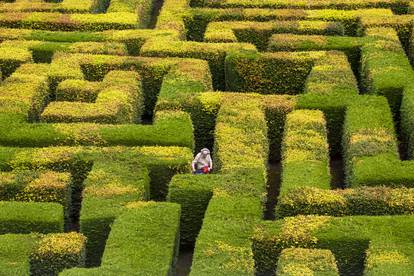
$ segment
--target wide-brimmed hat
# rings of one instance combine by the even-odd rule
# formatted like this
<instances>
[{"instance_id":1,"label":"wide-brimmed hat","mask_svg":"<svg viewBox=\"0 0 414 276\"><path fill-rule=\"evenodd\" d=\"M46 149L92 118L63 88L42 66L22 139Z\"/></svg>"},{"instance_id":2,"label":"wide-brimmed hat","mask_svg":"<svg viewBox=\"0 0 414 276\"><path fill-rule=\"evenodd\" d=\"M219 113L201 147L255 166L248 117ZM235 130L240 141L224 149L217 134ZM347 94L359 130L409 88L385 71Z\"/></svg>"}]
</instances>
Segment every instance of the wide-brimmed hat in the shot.
<instances>
[{"instance_id":1,"label":"wide-brimmed hat","mask_svg":"<svg viewBox=\"0 0 414 276\"><path fill-rule=\"evenodd\" d=\"M206 150L207 154L210 154L210 150L206 148L203 148L203 150L202 148L200 152L205 152Z\"/></svg>"}]
</instances>

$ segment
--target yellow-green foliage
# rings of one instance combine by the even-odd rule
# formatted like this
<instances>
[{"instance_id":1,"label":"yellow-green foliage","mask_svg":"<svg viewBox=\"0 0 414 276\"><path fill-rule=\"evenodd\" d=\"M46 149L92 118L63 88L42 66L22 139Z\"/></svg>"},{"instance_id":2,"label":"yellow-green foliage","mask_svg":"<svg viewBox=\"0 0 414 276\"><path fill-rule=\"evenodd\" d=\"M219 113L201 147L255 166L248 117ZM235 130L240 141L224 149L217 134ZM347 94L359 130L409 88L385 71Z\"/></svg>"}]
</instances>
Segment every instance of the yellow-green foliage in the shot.
<instances>
[{"instance_id":1,"label":"yellow-green foliage","mask_svg":"<svg viewBox=\"0 0 414 276\"><path fill-rule=\"evenodd\" d=\"M72 101L87 102L91 102L95 101L101 87L101 84L97 82L91 82L83 80L78 80L71 79L61 82L58 86L56 92L56 101Z\"/></svg>"},{"instance_id":2,"label":"yellow-green foliage","mask_svg":"<svg viewBox=\"0 0 414 276\"><path fill-rule=\"evenodd\" d=\"M139 121L143 111L143 94L140 77L135 72L111 71L105 78L101 85L102 89L98 94L95 103L67 102L54 102L50 103L41 115L42 120L46 122L84 122L107 123L131 123Z\"/></svg>"},{"instance_id":3,"label":"yellow-green foliage","mask_svg":"<svg viewBox=\"0 0 414 276\"><path fill-rule=\"evenodd\" d=\"M32 253L30 256L30 271L31 275L55 275L64 269L79 266L84 266L85 262L85 253L86 238L80 233L71 232L67 233L50 234L43 237L34 248Z\"/></svg>"},{"instance_id":4,"label":"yellow-green foliage","mask_svg":"<svg viewBox=\"0 0 414 276\"><path fill-rule=\"evenodd\" d=\"M0 260L0 274L67 275L89 275L175 274L175 258L179 244L195 246L191 269L192 275L251 275L277 271L281 275L354 275L413 275L412 235L414 206L414 161L399 159L398 145L404 158L413 156L413 72L408 57L413 60L413 5L410 0L164 0L0 0L0 201L0 234L41 232L55 234L30 236L26 245L6 247L2 244L19 238L2 237L0 247L8 254L20 248L23 252ZM268 198L263 212L268 176L268 163L282 158L281 192L275 208L277 220L263 222L263 217L269 218L275 198ZM213 174L208 175L190 175L192 155L204 146L211 149L214 162ZM330 190L329 152L333 158L343 153L346 182L352 189ZM15 255L20 271L6 271ZM81 233L59 233L78 226ZM147 200L171 201L179 204L158 204ZM89 268L72 268L86 263ZM158 2L163 2L158 16Z\"/></svg>"},{"instance_id":5,"label":"yellow-green foliage","mask_svg":"<svg viewBox=\"0 0 414 276\"><path fill-rule=\"evenodd\" d=\"M266 159L268 150L266 124L264 113L261 108L260 97L256 95L252 96L228 98L222 103L218 116L215 132L215 155L217 166L223 173L242 173L244 170L249 171L256 171L260 174L264 174L265 170L264 165L264 160Z\"/></svg>"},{"instance_id":6,"label":"yellow-green foliage","mask_svg":"<svg viewBox=\"0 0 414 276\"><path fill-rule=\"evenodd\" d=\"M277 267L277 275L290 276L302 276L307 275L311 276L320 274L328 276L334 276L339 275L339 273L334 256L330 250L316 249L292 248L282 250L280 255Z\"/></svg>"},{"instance_id":7,"label":"yellow-green foliage","mask_svg":"<svg viewBox=\"0 0 414 276\"><path fill-rule=\"evenodd\" d=\"M340 23L320 21L275 21L265 22L243 21L225 21L223 22L213 22L208 25L204 37L204 41L211 42L249 42L255 44L260 49L265 49L270 36L275 33L285 33L285 32L301 34L307 34L344 35L344 28Z\"/></svg>"},{"instance_id":8,"label":"yellow-green foliage","mask_svg":"<svg viewBox=\"0 0 414 276\"><path fill-rule=\"evenodd\" d=\"M283 171L282 175L281 194L284 194L293 188L311 186L315 186L327 189L330 187L330 176L328 164L328 158L329 151L327 139L326 121L322 112L315 110L296 110L287 115L284 138L282 144L282 163Z\"/></svg>"},{"instance_id":9,"label":"yellow-green foliage","mask_svg":"<svg viewBox=\"0 0 414 276\"><path fill-rule=\"evenodd\" d=\"M403 188L398 189L385 187L364 187L355 189L335 190L329 190L312 187L305 187L291 190L286 194L280 197L276 209L276 216L280 218L302 214L304 215L313 214L339 216L366 215L387 215L412 214L414 211L413 189Z\"/></svg>"},{"instance_id":10,"label":"yellow-green foliage","mask_svg":"<svg viewBox=\"0 0 414 276\"><path fill-rule=\"evenodd\" d=\"M70 203L71 183L70 174L66 173L60 173L49 171L49 172L40 173L39 177L28 183L20 192L15 195L16 200L26 201L49 202L56 202L61 204L64 206L68 206Z\"/></svg>"},{"instance_id":11,"label":"yellow-green foliage","mask_svg":"<svg viewBox=\"0 0 414 276\"><path fill-rule=\"evenodd\" d=\"M357 82L348 60L347 56L340 52L328 52L325 57L319 59L316 63L307 79L305 87L305 93L321 94L334 93L356 95L359 91Z\"/></svg>"}]
</instances>

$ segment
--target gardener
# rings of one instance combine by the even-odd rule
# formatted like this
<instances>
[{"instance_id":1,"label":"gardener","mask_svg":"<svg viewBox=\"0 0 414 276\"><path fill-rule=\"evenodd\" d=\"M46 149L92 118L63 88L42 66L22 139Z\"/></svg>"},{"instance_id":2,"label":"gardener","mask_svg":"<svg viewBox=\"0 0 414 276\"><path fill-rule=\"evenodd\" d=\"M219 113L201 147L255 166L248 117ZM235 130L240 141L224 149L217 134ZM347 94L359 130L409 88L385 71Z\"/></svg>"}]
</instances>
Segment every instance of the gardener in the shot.
<instances>
[{"instance_id":1,"label":"gardener","mask_svg":"<svg viewBox=\"0 0 414 276\"><path fill-rule=\"evenodd\" d=\"M207 174L212 171L213 165L212 160L211 158L209 149L205 148L203 148L195 157L192 163L192 170L194 174Z\"/></svg>"}]
</instances>

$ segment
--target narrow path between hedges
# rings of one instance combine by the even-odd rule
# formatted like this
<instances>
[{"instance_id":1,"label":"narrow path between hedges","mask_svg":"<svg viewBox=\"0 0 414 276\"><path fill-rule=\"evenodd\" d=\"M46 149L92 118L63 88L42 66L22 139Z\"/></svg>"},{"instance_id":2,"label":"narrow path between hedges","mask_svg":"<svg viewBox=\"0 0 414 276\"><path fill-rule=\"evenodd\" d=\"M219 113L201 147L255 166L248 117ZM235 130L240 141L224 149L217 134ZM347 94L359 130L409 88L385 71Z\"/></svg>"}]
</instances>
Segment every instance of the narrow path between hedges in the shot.
<instances>
[{"instance_id":1,"label":"narrow path between hedges","mask_svg":"<svg viewBox=\"0 0 414 276\"><path fill-rule=\"evenodd\" d=\"M279 195L281 182L281 161L275 161L273 162L269 162L267 166L267 199L263 216L264 220L275 220L275 215L274 211L277 203L277 199Z\"/></svg>"},{"instance_id":2,"label":"narrow path between hedges","mask_svg":"<svg viewBox=\"0 0 414 276\"><path fill-rule=\"evenodd\" d=\"M151 19L149 23L148 28L153 29L155 28L157 22L158 16L163 5L164 1L165 0L154 0L153 5L152 13L151 14Z\"/></svg>"},{"instance_id":3,"label":"narrow path between hedges","mask_svg":"<svg viewBox=\"0 0 414 276\"><path fill-rule=\"evenodd\" d=\"M341 155L336 155L334 156L330 156L330 165L329 163L330 168L331 180L331 188L334 189L342 189L346 188L345 185L345 181L344 164L343 159Z\"/></svg>"},{"instance_id":4,"label":"narrow path between hedges","mask_svg":"<svg viewBox=\"0 0 414 276\"><path fill-rule=\"evenodd\" d=\"M194 249L194 247L187 247L185 248L180 248L176 266L176 276L187 276L190 274L193 257Z\"/></svg>"}]
</instances>

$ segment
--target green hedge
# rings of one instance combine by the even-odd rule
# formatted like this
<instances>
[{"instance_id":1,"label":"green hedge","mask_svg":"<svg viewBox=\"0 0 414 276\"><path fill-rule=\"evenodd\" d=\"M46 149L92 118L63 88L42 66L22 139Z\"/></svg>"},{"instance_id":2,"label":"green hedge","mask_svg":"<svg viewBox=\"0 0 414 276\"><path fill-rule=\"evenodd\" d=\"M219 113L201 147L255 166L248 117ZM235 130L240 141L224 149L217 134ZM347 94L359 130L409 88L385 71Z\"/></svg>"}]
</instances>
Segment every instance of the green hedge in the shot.
<instances>
[{"instance_id":1,"label":"green hedge","mask_svg":"<svg viewBox=\"0 0 414 276\"><path fill-rule=\"evenodd\" d=\"M72 101L89 102L94 102L98 95L99 91L101 87L99 82L91 82L83 80L69 79L59 83L59 84L56 90L56 101L67 101L74 102Z\"/></svg>"},{"instance_id":2,"label":"green hedge","mask_svg":"<svg viewBox=\"0 0 414 276\"><path fill-rule=\"evenodd\" d=\"M61 173L50 171L41 172L25 171L21 172L11 173L0 173L0 200L34 201L37 202L51 202L60 203L65 209L65 218L69 217L71 206L72 183L70 173Z\"/></svg>"},{"instance_id":3,"label":"green hedge","mask_svg":"<svg viewBox=\"0 0 414 276\"><path fill-rule=\"evenodd\" d=\"M114 219L121 213L123 205L129 202L148 198L149 182L148 171L144 168L137 166L138 161L130 160L132 161L122 160L108 154L95 161L92 168L84 182L85 187L83 191L82 206L80 214L80 231L88 238L87 247L87 259L88 265L99 264L99 260L104 249L105 241L110 231L110 226Z\"/></svg>"},{"instance_id":4,"label":"green hedge","mask_svg":"<svg viewBox=\"0 0 414 276\"><path fill-rule=\"evenodd\" d=\"M345 95L358 95L359 93L358 84L354 74L348 61L347 56L340 52L331 51L326 53L326 55L318 60L307 78L305 86L305 93L318 94L328 94L337 93Z\"/></svg>"},{"instance_id":5,"label":"green hedge","mask_svg":"<svg viewBox=\"0 0 414 276\"><path fill-rule=\"evenodd\" d=\"M18 169L53 169L61 171L71 171L74 185L78 192L82 188L82 206L73 206L75 216L80 213L80 225L81 233L88 237L87 250L87 262L91 265L99 264L112 221L124 210L126 204L133 201L155 198L159 200L165 200L165 196L168 190L168 184L172 176L179 173L189 173L191 168L192 152L189 148L169 147L142 147L138 148L126 147L103 148L97 147L77 147L17 148L6 148L2 147L0 157L0 168L5 170ZM8 175L14 176L10 173L2 173ZM75 202L81 202L78 197Z\"/></svg>"},{"instance_id":6,"label":"green hedge","mask_svg":"<svg viewBox=\"0 0 414 276\"><path fill-rule=\"evenodd\" d=\"M85 262L85 248L86 238L81 234L73 232L67 233L49 234L40 239L33 249L32 253L30 255L30 275L58 275L58 273L67 268L78 266L84 266Z\"/></svg>"},{"instance_id":7,"label":"green hedge","mask_svg":"<svg viewBox=\"0 0 414 276\"><path fill-rule=\"evenodd\" d=\"M102 154L98 151L93 158L94 164L84 183L82 206L80 217L80 231L88 237L87 250L87 265L98 265L104 248L106 239L110 232L110 225L124 209L126 204L133 201L155 198L162 200L165 196L171 176L177 173L188 172L190 169L191 151L183 148L143 147L145 148L114 149L108 150Z\"/></svg>"},{"instance_id":8,"label":"green hedge","mask_svg":"<svg viewBox=\"0 0 414 276\"><path fill-rule=\"evenodd\" d=\"M235 7L240 8L286 8L319 9L327 9L329 8L334 9L355 10L363 8L391 8L402 13L402 12L407 11L409 4L408 0L399 1L381 0L363 1L365 0L355 0L346 2L334 0L322 1L323 2L317 1L309 3L300 1L294 2L287 0L254 0L247 2L240 0L205 0L204 5L208 7L223 8Z\"/></svg>"},{"instance_id":9,"label":"green hedge","mask_svg":"<svg viewBox=\"0 0 414 276\"><path fill-rule=\"evenodd\" d=\"M209 43L209 44L191 41L175 41L168 37L164 38L157 38L149 40L142 46L140 54L144 56L163 57L175 57L190 58L203 59L208 61L212 75L214 88L224 90L224 67L226 55L232 51L243 51L243 50L256 52L256 49L253 45L244 43Z\"/></svg>"},{"instance_id":10,"label":"green hedge","mask_svg":"<svg viewBox=\"0 0 414 276\"><path fill-rule=\"evenodd\" d=\"M41 235L36 233L32 234L6 234L0 235L0 275L29 275L30 270L29 257L36 243L41 237Z\"/></svg>"},{"instance_id":11,"label":"green hedge","mask_svg":"<svg viewBox=\"0 0 414 276\"><path fill-rule=\"evenodd\" d=\"M406 153L406 158L412 159L414 155L414 123L413 125L414 119L414 97L413 88L411 84L405 88L403 95L400 112L401 116L401 136L403 144L404 149Z\"/></svg>"},{"instance_id":12,"label":"green hedge","mask_svg":"<svg viewBox=\"0 0 414 276\"><path fill-rule=\"evenodd\" d=\"M140 122L144 107L143 106L144 97L141 87L140 78L138 74L134 72L116 71L111 71L105 77L102 83L102 89L99 93L94 103L72 102L50 102L41 115L41 121L46 122L60 122L65 123L82 122L86 122L114 124L122 124Z\"/></svg>"},{"instance_id":13,"label":"green hedge","mask_svg":"<svg viewBox=\"0 0 414 276\"><path fill-rule=\"evenodd\" d=\"M347 53L352 53L358 48L362 46L368 38L364 37L333 36L315 35L305 35L293 34L287 33L289 34L275 34L271 36L268 46L268 51L298 51L321 50L334 50L343 51Z\"/></svg>"},{"instance_id":14,"label":"green hedge","mask_svg":"<svg viewBox=\"0 0 414 276\"><path fill-rule=\"evenodd\" d=\"M186 30L184 20L184 15L188 10L190 4L188 0L165 0L158 16L156 25L156 29L161 30L166 30L173 31L176 38L185 38L186 34Z\"/></svg>"},{"instance_id":15,"label":"green hedge","mask_svg":"<svg viewBox=\"0 0 414 276\"><path fill-rule=\"evenodd\" d=\"M376 38L374 42L366 43L362 48L362 70L363 84L368 93L372 94L383 95L387 98L393 111L394 117L398 120L398 115L401 103L401 100L404 87L408 84L414 75L413 71L402 47L398 36L395 30L391 28L371 28L366 31L367 36Z\"/></svg>"},{"instance_id":16,"label":"green hedge","mask_svg":"<svg viewBox=\"0 0 414 276\"><path fill-rule=\"evenodd\" d=\"M297 98L293 96L281 95L267 95L263 97L265 107L265 111L267 124L267 135L269 142L269 162L280 161L281 157L281 150L283 135L285 127L286 118L287 114L291 112L295 108L296 104Z\"/></svg>"},{"instance_id":17,"label":"green hedge","mask_svg":"<svg viewBox=\"0 0 414 276\"><path fill-rule=\"evenodd\" d=\"M351 36L360 35L361 26L369 26L368 20L375 21L375 24L383 24L392 21L392 26L398 27L408 42L409 33L410 16L395 16L392 10L384 8L377 8L375 9L363 7L351 10L335 9L330 8L324 9L306 9L299 8L289 9L249 8L246 9L242 8L231 7L216 9L218 8L193 8L190 12L183 15L186 24L187 32L187 38L190 40L202 41L207 26L213 22L230 21L257 21L261 22L272 21L324 21L334 23L340 23L344 28L345 34ZM310 5L317 3L324 5L326 2L312 2ZM305 4L302 2L290 2L290 4Z\"/></svg>"},{"instance_id":18,"label":"green hedge","mask_svg":"<svg viewBox=\"0 0 414 276\"><path fill-rule=\"evenodd\" d=\"M153 0L115 0L111 1L106 12L112 13L113 12L121 12L136 13L138 17L139 26L142 28L148 28L150 23L153 5Z\"/></svg>"},{"instance_id":19,"label":"green hedge","mask_svg":"<svg viewBox=\"0 0 414 276\"><path fill-rule=\"evenodd\" d=\"M100 274L109 275L114 275L118 273L126 275L138 274L145 275L149 274L164 275L172 275L175 271L176 258L178 251L180 206L176 204L168 203L142 202L131 202L126 209L115 221L112 226L111 232L107 241L101 267L93 269L71 269L65 271L59 275L96 275Z\"/></svg>"},{"instance_id":20,"label":"green hedge","mask_svg":"<svg viewBox=\"0 0 414 276\"><path fill-rule=\"evenodd\" d=\"M40 147L45 146L82 145L121 145L134 146L149 145L172 146L180 146L193 148L194 144L192 130L193 130L190 117L186 112L165 111L158 112L153 125L136 125L132 124L122 125L95 124L91 123L71 124L50 124L44 123L28 124L25 117L21 115L0 114L0 125L9 125L0 138L0 142L6 146L36 146ZM89 132L84 132L86 128Z\"/></svg>"},{"instance_id":21,"label":"green hedge","mask_svg":"<svg viewBox=\"0 0 414 276\"><path fill-rule=\"evenodd\" d=\"M59 232L63 231L64 218L62 205L55 203L44 203L26 202L0 201L0 234L11 233L25 233L38 232L42 233Z\"/></svg>"},{"instance_id":22,"label":"green hedge","mask_svg":"<svg viewBox=\"0 0 414 276\"><path fill-rule=\"evenodd\" d=\"M5 0L0 7L0 12L50 12L73 13L85 13L92 12L96 5L96 1L90 0L70 0L60 1L52 0L31 2L29 1L21 1L16 3L14 0Z\"/></svg>"},{"instance_id":23,"label":"green hedge","mask_svg":"<svg viewBox=\"0 0 414 276\"><path fill-rule=\"evenodd\" d=\"M394 154L381 154L383 155L364 157L360 158L357 164L354 168L351 180L353 186L387 186L396 188L407 187L411 188L414 187L414 163L411 161L401 161L400 159L396 158Z\"/></svg>"},{"instance_id":24,"label":"green hedge","mask_svg":"<svg viewBox=\"0 0 414 276\"><path fill-rule=\"evenodd\" d=\"M24 50L29 50L32 55L33 61L37 63L50 63L55 52L61 51L62 52L81 53L100 54L123 55L127 55L128 51L126 45L122 43L114 42L76 42L71 43L65 42L36 41L32 40L9 40L3 42L0 48L6 50L10 48L16 48Z\"/></svg>"},{"instance_id":25,"label":"green hedge","mask_svg":"<svg viewBox=\"0 0 414 276\"><path fill-rule=\"evenodd\" d=\"M381 179L381 174L393 172L389 168L386 172L379 171L375 171L377 181L371 183L362 179L360 174L355 171L357 166L359 167L363 164L359 161L363 158L383 155L399 161L394 124L390 108L385 98L381 97L358 96L358 100L348 106L346 113L344 125L343 148L343 152L346 176L346 182L348 186L370 185L374 185L379 182L383 185L389 185L386 178ZM365 170L362 172L372 174L373 170L365 165ZM357 172L361 172L360 168Z\"/></svg>"},{"instance_id":26,"label":"green hedge","mask_svg":"<svg viewBox=\"0 0 414 276\"><path fill-rule=\"evenodd\" d=\"M365 187L353 189L337 190L329 190L312 187L305 187L292 190L279 198L276 208L276 217L280 218L301 215L310 215L314 214L319 215L342 216L363 215L391 215L412 214L414 211L414 206L411 200L414 190L405 188L375 187Z\"/></svg>"},{"instance_id":27,"label":"green hedge","mask_svg":"<svg viewBox=\"0 0 414 276\"><path fill-rule=\"evenodd\" d=\"M288 53L284 52L276 53L235 52L227 55L225 63L226 71L226 90L238 92L247 91L256 92L264 94L297 94L303 92L306 79L312 68L315 60L319 54L315 53Z\"/></svg>"},{"instance_id":28,"label":"green hedge","mask_svg":"<svg viewBox=\"0 0 414 276\"><path fill-rule=\"evenodd\" d=\"M266 169L265 165L268 155L267 127L263 105L259 95L234 95L234 97L228 97L224 98L217 116L215 135L214 157L215 163L214 170L220 171L222 175L214 176L207 176L203 181L213 186L213 194L204 216L202 227L196 241L192 273L210 275L250 275L254 273L254 265L251 250L251 243L248 238L252 230L252 226L263 216L263 203L260 199L264 192L266 180ZM200 192L189 187L185 180L175 179L174 189L170 195L176 200L184 203L183 222L191 217L186 210L193 201L198 207L197 214L201 215L203 209L208 198L193 199ZM185 234L197 235L198 222L196 227L185 225ZM186 201L180 191L193 200ZM202 183L204 176L192 176L199 177ZM201 221L199 216L196 221ZM176 190L182 187L182 191Z\"/></svg>"},{"instance_id":29,"label":"green hedge","mask_svg":"<svg viewBox=\"0 0 414 276\"><path fill-rule=\"evenodd\" d=\"M52 53L57 49L61 49L73 52L95 53L125 55L125 47L129 55L137 56L141 47L147 39L154 37L172 35L171 31L165 30L134 29L126 30L108 30L99 32L75 31L55 31L8 28L0 28L0 38L5 41L10 40L20 40L19 44L24 40L33 42L34 40L39 46L38 52L43 54L49 59L43 59L49 61ZM64 43L74 43L73 47ZM60 42L58 43L46 43L48 42ZM102 42L100 43L93 43L95 42Z\"/></svg>"},{"instance_id":30,"label":"green hedge","mask_svg":"<svg viewBox=\"0 0 414 276\"><path fill-rule=\"evenodd\" d=\"M3 80L4 79L12 74L20 65L24 63L31 62L32 60L32 56L30 52L26 49L15 48L5 47L1 47L0 54L0 71L2 75Z\"/></svg>"},{"instance_id":31,"label":"green hedge","mask_svg":"<svg viewBox=\"0 0 414 276\"><path fill-rule=\"evenodd\" d=\"M181 208L180 235L180 243L185 246L189 246L194 245L198 234L202 225L205 212L212 196L214 187L219 187L224 177L220 175L211 174L200 177L195 177L191 175L177 175L173 177L169 186L169 192L167 198L168 201L180 204Z\"/></svg>"},{"instance_id":32,"label":"green hedge","mask_svg":"<svg viewBox=\"0 0 414 276\"><path fill-rule=\"evenodd\" d=\"M339 276L338 270L334 256L330 250L316 249L291 248L282 250L279 258L277 266L277 275L290 276L304 274L334 276Z\"/></svg>"},{"instance_id":33,"label":"green hedge","mask_svg":"<svg viewBox=\"0 0 414 276\"><path fill-rule=\"evenodd\" d=\"M359 76L361 52L361 48L365 42L371 38L365 37L353 37L331 36L309 35L283 34L276 34L271 36L266 50L271 52L284 51L310 51L331 50L340 51L345 53L352 67L353 71L356 76Z\"/></svg>"},{"instance_id":34,"label":"green hedge","mask_svg":"<svg viewBox=\"0 0 414 276\"><path fill-rule=\"evenodd\" d=\"M193 124L195 124L193 113L198 110L192 106L195 104L194 98L203 92L213 90L210 69L206 61L192 62L188 62L184 61L179 63L175 66L164 76L163 80L155 105L155 112L159 110L177 110L179 109L191 112L193 120ZM195 75L194 72L198 72Z\"/></svg>"},{"instance_id":35,"label":"green hedge","mask_svg":"<svg viewBox=\"0 0 414 276\"><path fill-rule=\"evenodd\" d=\"M320 21L275 21L265 22L243 21L225 21L221 22L213 22L208 25L204 35L204 42L245 42L254 44L261 51L266 50L269 39L273 33L291 33L313 35L344 35L344 28L341 23Z\"/></svg>"},{"instance_id":36,"label":"green hedge","mask_svg":"<svg viewBox=\"0 0 414 276\"><path fill-rule=\"evenodd\" d=\"M191 270L191 273L195 275L254 275L254 265L252 251L252 244L249 238L253 230L253 226L260 221L262 214L262 208L260 202L257 197L246 195L232 196L223 191L218 190L213 196L208 206L203 222L203 226L197 238Z\"/></svg>"},{"instance_id":37,"label":"green hedge","mask_svg":"<svg viewBox=\"0 0 414 276\"><path fill-rule=\"evenodd\" d=\"M326 123L322 111L312 110L296 110L287 115L284 137L282 143L282 172L281 189L280 194L284 195L292 189L316 186L325 189L330 189L329 152L327 137Z\"/></svg>"},{"instance_id":38,"label":"green hedge","mask_svg":"<svg viewBox=\"0 0 414 276\"><path fill-rule=\"evenodd\" d=\"M43 12L15 12L17 13L12 12L8 13L0 13L0 27L17 28L21 28L62 31L100 31L112 29L133 29L138 27L137 16L136 14L127 12L117 12L102 14L71 14L67 15L59 13Z\"/></svg>"},{"instance_id":39,"label":"green hedge","mask_svg":"<svg viewBox=\"0 0 414 276\"><path fill-rule=\"evenodd\" d=\"M340 274L351 275L362 273L369 275L384 275L379 272L391 271L395 274L405 275L413 272L413 248L407 245L411 243L410 229L414 226L414 216L383 216L379 217L355 216L338 218L322 216L296 216L273 222L263 222L257 227L253 236L253 248L257 269L262 272L275 270L278 258L283 249L294 247L330 249L336 258ZM364 260L366 264L364 269Z\"/></svg>"},{"instance_id":40,"label":"green hedge","mask_svg":"<svg viewBox=\"0 0 414 276\"><path fill-rule=\"evenodd\" d=\"M268 154L267 126L263 109L261 107L260 97L257 94L250 97L246 96L224 98L217 117L215 132L214 156L215 166L213 169L222 173L231 173L245 175L253 172L257 173L259 177L263 176L265 180L266 169L265 164Z\"/></svg>"},{"instance_id":41,"label":"green hedge","mask_svg":"<svg viewBox=\"0 0 414 276\"><path fill-rule=\"evenodd\" d=\"M174 175L182 173L189 173L191 169L192 152L191 149L175 147L144 147L136 152L141 157L141 163L148 168L151 180L150 185L149 195L152 200L164 201L168 193L170 181Z\"/></svg>"}]
</instances>

